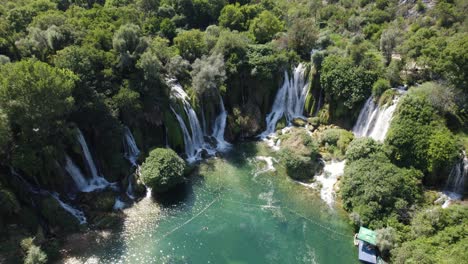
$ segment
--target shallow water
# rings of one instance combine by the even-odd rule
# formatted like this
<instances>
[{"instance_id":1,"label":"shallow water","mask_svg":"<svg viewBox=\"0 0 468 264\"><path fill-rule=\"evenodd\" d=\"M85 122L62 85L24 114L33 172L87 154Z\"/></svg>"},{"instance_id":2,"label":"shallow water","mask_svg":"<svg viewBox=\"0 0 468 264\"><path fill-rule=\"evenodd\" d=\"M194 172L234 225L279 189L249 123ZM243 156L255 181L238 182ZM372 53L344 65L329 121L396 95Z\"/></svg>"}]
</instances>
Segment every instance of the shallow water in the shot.
<instances>
[{"instance_id":1,"label":"shallow water","mask_svg":"<svg viewBox=\"0 0 468 264\"><path fill-rule=\"evenodd\" d=\"M156 202L147 197L131 208L126 210L127 217L122 229L111 243L90 249L77 259L82 261L99 259L99 263L268 263L357 263L357 250L353 246L353 232L346 222L344 214L338 208L331 208L321 200L317 192L296 183L285 176L282 169L278 163L274 163L276 170L266 170L260 173L268 164L255 156L272 156L262 148L262 152L253 144L246 144L237 147L224 158L211 159L200 166L199 175L192 178L191 183L186 185L178 197L170 201Z\"/></svg>"}]
</instances>

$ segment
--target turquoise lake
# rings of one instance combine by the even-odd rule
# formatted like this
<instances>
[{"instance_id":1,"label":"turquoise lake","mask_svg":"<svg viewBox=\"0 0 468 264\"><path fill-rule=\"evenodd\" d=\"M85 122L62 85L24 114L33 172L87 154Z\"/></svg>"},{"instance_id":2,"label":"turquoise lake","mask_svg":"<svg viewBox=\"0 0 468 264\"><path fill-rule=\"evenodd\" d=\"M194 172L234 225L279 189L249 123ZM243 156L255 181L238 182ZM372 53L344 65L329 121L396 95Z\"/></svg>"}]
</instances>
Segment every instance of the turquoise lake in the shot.
<instances>
[{"instance_id":1,"label":"turquoise lake","mask_svg":"<svg viewBox=\"0 0 468 264\"><path fill-rule=\"evenodd\" d=\"M222 158L214 158L207 160L201 164L198 171L185 186L180 188L177 197L163 199L156 197L147 197L125 211L126 219L121 230L115 231L112 241L99 248L92 248L78 258L84 260L92 258L101 263L228 263L232 264L253 263L357 263L357 250L353 245L353 231L347 222L346 215L338 208L332 208L322 201L316 191L298 184L287 177L278 163L274 162L275 171L262 172L267 164L255 157L262 156L275 156L261 143L248 143L237 146Z\"/></svg>"}]
</instances>

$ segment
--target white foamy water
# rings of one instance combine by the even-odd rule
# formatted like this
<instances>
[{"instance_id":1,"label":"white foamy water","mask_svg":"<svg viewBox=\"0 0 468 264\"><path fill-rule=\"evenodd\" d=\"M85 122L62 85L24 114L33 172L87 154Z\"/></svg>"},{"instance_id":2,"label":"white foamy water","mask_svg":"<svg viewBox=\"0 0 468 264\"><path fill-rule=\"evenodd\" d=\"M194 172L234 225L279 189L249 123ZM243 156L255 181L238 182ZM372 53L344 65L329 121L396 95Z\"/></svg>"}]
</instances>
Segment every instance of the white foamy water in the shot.
<instances>
[{"instance_id":1,"label":"white foamy water","mask_svg":"<svg viewBox=\"0 0 468 264\"><path fill-rule=\"evenodd\" d=\"M284 81L282 86L278 91L273 104L271 112L266 116L266 130L259 135L260 138L265 138L275 132L277 123L284 116L288 124L289 125L292 120L297 117L303 117L305 100L308 90L308 84L305 73L306 69L303 64L299 64L294 70L292 78L290 78L286 70L284 74Z\"/></svg>"},{"instance_id":2,"label":"white foamy water","mask_svg":"<svg viewBox=\"0 0 468 264\"><path fill-rule=\"evenodd\" d=\"M322 200L326 202L330 206L332 206L335 200L335 194L334 187L339 177L343 176L346 160L343 161L337 161L327 162L324 167L322 174L315 176L315 182L310 184L303 183L298 181L298 183L309 188L320 188L320 196Z\"/></svg>"},{"instance_id":3,"label":"white foamy water","mask_svg":"<svg viewBox=\"0 0 468 264\"><path fill-rule=\"evenodd\" d=\"M395 96L394 100L389 104L382 106L380 106L374 102L375 98L371 96L366 102L364 106L360 112L358 119L353 129L354 134L358 137L370 137L378 141L384 141L385 138L390 126L393 115L396 109L401 96L405 92L398 90L400 94Z\"/></svg>"},{"instance_id":4,"label":"white foamy water","mask_svg":"<svg viewBox=\"0 0 468 264\"><path fill-rule=\"evenodd\" d=\"M68 212L77 219L80 224L82 225L87 223L87 220L83 212L62 201L57 193L48 193L60 204L62 208Z\"/></svg>"},{"instance_id":5,"label":"white foamy water","mask_svg":"<svg viewBox=\"0 0 468 264\"><path fill-rule=\"evenodd\" d=\"M254 173L254 176L268 172L272 172L276 171L276 170L273 164L274 162L278 162L272 157L268 156L257 156L255 158L257 161L261 161L265 163L266 165L259 170Z\"/></svg>"},{"instance_id":6,"label":"white foamy water","mask_svg":"<svg viewBox=\"0 0 468 264\"><path fill-rule=\"evenodd\" d=\"M220 113L219 114L216 118L214 123L212 137L216 138L217 144L216 149L219 151L225 151L231 148L231 144L226 141L225 141L224 137L226 125L227 115L223 101L221 96L219 96Z\"/></svg>"},{"instance_id":7,"label":"white foamy water","mask_svg":"<svg viewBox=\"0 0 468 264\"><path fill-rule=\"evenodd\" d=\"M140 151L133 136L130 129L126 126L124 128L124 139L123 143L124 147L124 156L133 166L137 166L137 160L140 153Z\"/></svg>"},{"instance_id":8,"label":"white foamy water","mask_svg":"<svg viewBox=\"0 0 468 264\"><path fill-rule=\"evenodd\" d=\"M185 150L187 161L191 163L199 160L202 158L201 154L204 149L209 155L213 155L217 152L204 140L204 133L197 116L195 111L190 104L188 100L188 95L178 83L174 80L167 80L168 85L171 87L171 97L182 102L185 115L188 118L188 127L180 114L171 106L171 110L174 114L178 122L183 134ZM222 119L220 122L222 123Z\"/></svg>"},{"instance_id":9,"label":"white foamy water","mask_svg":"<svg viewBox=\"0 0 468 264\"><path fill-rule=\"evenodd\" d=\"M445 208L449 206L453 201L462 200L463 196L465 185L466 178L468 177L468 158L465 152L463 150L463 155L459 162L453 167L449 176L444 190L440 198L436 202L444 201L442 207Z\"/></svg>"}]
</instances>

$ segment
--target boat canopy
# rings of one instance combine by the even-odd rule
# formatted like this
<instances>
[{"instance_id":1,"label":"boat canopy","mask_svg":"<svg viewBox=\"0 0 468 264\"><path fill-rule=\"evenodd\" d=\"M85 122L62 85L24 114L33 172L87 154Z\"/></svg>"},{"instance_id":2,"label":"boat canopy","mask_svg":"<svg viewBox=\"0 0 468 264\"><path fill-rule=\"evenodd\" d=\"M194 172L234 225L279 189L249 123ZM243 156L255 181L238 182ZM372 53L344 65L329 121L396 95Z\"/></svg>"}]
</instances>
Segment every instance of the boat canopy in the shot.
<instances>
[{"instance_id":1,"label":"boat canopy","mask_svg":"<svg viewBox=\"0 0 468 264\"><path fill-rule=\"evenodd\" d=\"M376 232L374 231L361 226L358 234L357 239L368 243L375 246L376 244Z\"/></svg>"}]
</instances>

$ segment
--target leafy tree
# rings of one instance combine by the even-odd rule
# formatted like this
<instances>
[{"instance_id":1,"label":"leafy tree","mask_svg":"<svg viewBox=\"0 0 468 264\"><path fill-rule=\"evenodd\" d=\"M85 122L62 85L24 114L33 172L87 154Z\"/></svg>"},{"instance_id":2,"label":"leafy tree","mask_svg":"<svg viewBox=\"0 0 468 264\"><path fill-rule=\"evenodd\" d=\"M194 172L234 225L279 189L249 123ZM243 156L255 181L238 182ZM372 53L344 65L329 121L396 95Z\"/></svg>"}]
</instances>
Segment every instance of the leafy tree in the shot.
<instances>
[{"instance_id":1,"label":"leafy tree","mask_svg":"<svg viewBox=\"0 0 468 264\"><path fill-rule=\"evenodd\" d=\"M157 55L150 49L149 49L143 53L137 63L137 68L142 70L144 75L145 80L150 82L159 81L161 78L160 74L161 74L163 68L161 63Z\"/></svg>"},{"instance_id":2,"label":"leafy tree","mask_svg":"<svg viewBox=\"0 0 468 264\"><path fill-rule=\"evenodd\" d=\"M371 88L376 79L376 73L368 71L359 66L355 66L349 58L336 55L331 55L326 57L322 64L322 72L320 78L321 84L324 89L329 100L336 105L342 103L348 110L351 109L355 110L360 109L361 104L371 95ZM344 109L341 113L336 110L336 115L340 116L344 114Z\"/></svg>"},{"instance_id":3,"label":"leafy tree","mask_svg":"<svg viewBox=\"0 0 468 264\"><path fill-rule=\"evenodd\" d=\"M383 227L392 221L400 221L404 223L409 220L409 208L414 204L418 202L421 197L421 183L422 173L414 169L401 169L391 163L385 156L380 153L376 153L369 158L360 159L352 162L348 162L345 168L345 172L342 180L341 193L345 209L356 214L354 225L358 226L363 225L374 229Z\"/></svg>"},{"instance_id":4,"label":"leafy tree","mask_svg":"<svg viewBox=\"0 0 468 264\"><path fill-rule=\"evenodd\" d=\"M204 33L197 29L192 30L184 31L178 34L178 36L174 38L174 43L178 50L180 55L185 59L191 62L193 62L196 58L200 58L203 54L206 54L207 50L206 44L204 40Z\"/></svg>"},{"instance_id":5,"label":"leafy tree","mask_svg":"<svg viewBox=\"0 0 468 264\"><path fill-rule=\"evenodd\" d=\"M456 140L453 134L446 128L442 127L434 132L429 139L427 158L428 158L428 170L435 173L442 172L447 169L447 164L454 164L458 156L459 148Z\"/></svg>"},{"instance_id":6,"label":"leafy tree","mask_svg":"<svg viewBox=\"0 0 468 264\"><path fill-rule=\"evenodd\" d=\"M382 257L388 258L390 254L390 251L394 249L397 244L398 240L398 235L397 230L391 227L385 227L387 228L383 228L376 231L377 235L376 239L377 243L377 248L378 246L380 253L384 256Z\"/></svg>"},{"instance_id":7,"label":"leafy tree","mask_svg":"<svg viewBox=\"0 0 468 264\"><path fill-rule=\"evenodd\" d=\"M438 69L445 77L455 85L460 88L467 92L468 92L468 78L467 74L468 70L468 56L467 58L468 50L468 34L463 34L459 36L456 35L452 38L445 49L441 54Z\"/></svg>"},{"instance_id":8,"label":"leafy tree","mask_svg":"<svg viewBox=\"0 0 468 264\"><path fill-rule=\"evenodd\" d=\"M396 248L392 250L392 263L457 263L468 257L467 248L468 237L466 231L468 227L468 211L466 206L453 205L445 209L434 206L417 212L411 222L410 230L406 232L407 240Z\"/></svg>"},{"instance_id":9,"label":"leafy tree","mask_svg":"<svg viewBox=\"0 0 468 264\"><path fill-rule=\"evenodd\" d=\"M19 212L20 208L21 208L16 196L14 193L0 185L0 218L3 216L10 216L14 214Z\"/></svg>"},{"instance_id":10,"label":"leafy tree","mask_svg":"<svg viewBox=\"0 0 468 264\"><path fill-rule=\"evenodd\" d=\"M32 238L26 238L28 239L23 239L21 242L21 246L26 253L25 255L24 262L26 264L43 264L47 263L47 255L42 251L40 247L34 244L34 239Z\"/></svg>"},{"instance_id":11,"label":"leafy tree","mask_svg":"<svg viewBox=\"0 0 468 264\"><path fill-rule=\"evenodd\" d=\"M293 48L303 59L309 60L311 51L315 46L319 36L319 31L314 20L311 18L299 18L294 20L293 24L289 27L288 32L288 38L289 46Z\"/></svg>"},{"instance_id":12,"label":"leafy tree","mask_svg":"<svg viewBox=\"0 0 468 264\"><path fill-rule=\"evenodd\" d=\"M176 26L173 21L167 18L166 18L162 20L160 24L160 31L162 36L170 40L172 40L176 35Z\"/></svg>"},{"instance_id":13,"label":"leafy tree","mask_svg":"<svg viewBox=\"0 0 468 264\"><path fill-rule=\"evenodd\" d=\"M11 132L7 115L3 113L3 110L0 110L0 148L2 149L0 152L0 153L5 152L7 146L11 139Z\"/></svg>"},{"instance_id":14,"label":"leafy tree","mask_svg":"<svg viewBox=\"0 0 468 264\"><path fill-rule=\"evenodd\" d=\"M392 26L383 31L380 40L380 49L383 53L387 63L387 66L391 61L391 59L393 52L399 43L400 34L398 29L396 27L398 26Z\"/></svg>"},{"instance_id":15,"label":"leafy tree","mask_svg":"<svg viewBox=\"0 0 468 264\"><path fill-rule=\"evenodd\" d=\"M89 46L69 46L57 52L57 53L54 57L54 63L57 67L72 70L79 78L80 86L86 86L99 92L104 93L109 89L111 89L110 84L112 76L110 76L111 68L116 58L114 54L110 52L106 52Z\"/></svg>"},{"instance_id":16,"label":"leafy tree","mask_svg":"<svg viewBox=\"0 0 468 264\"><path fill-rule=\"evenodd\" d=\"M385 142L390 146L392 159L400 166L411 167L411 166L421 170L426 173L426 183L431 184L439 183L445 179L438 175L448 175L448 170L453 164L458 152L458 147L452 133L444 126L437 110L431 102L425 89L411 89L407 96L403 97L394 117L388 134Z\"/></svg>"},{"instance_id":17,"label":"leafy tree","mask_svg":"<svg viewBox=\"0 0 468 264\"><path fill-rule=\"evenodd\" d=\"M126 85L119 90L117 94L113 96L112 100L115 104L120 113L123 117L124 120L128 120L127 124L129 124L142 109L142 106L140 100L140 94L137 92L129 89Z\"/></svg>"},{"instance_id":18,"label":"leafy tree","mask_svg":"<svg viewBox=\"0 0 468 264\"><path fill-rule=\"evenodd\" d=\"M32 174L37 173L37 169L48 164L41 158L48 160L53 160L49 155L53 155L57 142L63 134L65 120L72 108L74 100L71 94L77 79L73 73L67 70L54 68L42 62L31 60L26 60L6 65L0 67L0 105L8 119L17 136L17 147L13 152L13 158L16 162L16 166Z\"/></svg>"},{"instance_id":19,"label":"leafy tree","mask_svg":"<svg viewBox=\"0 0 468 264\"><path fill-rule=\"evenodd\" d=\"M369 158L375 154L382 152L383 148L382 144L376 141L371 138L365 137L361 138L357 138L352 141L346 151L346 158L348 162L352 162L357 160Z\"/></svg>"},{"instance_id":20,"label":"leafy tree","mask_svg":"<svg viewBox=\"0 0 468 264\"><path fill-rule=\"evenodd\" d=\"M256 40L257 42L262 44L270 41L275 35L277 33L283 30L283 24L274 14L270 12L265 10L256 17L250 24L249 31Z\"/></svg>"},{"instance_id":21,"label":"leafy tree","mask_svg":"<svg viewBox=\"0 0 468 264\"><path fill-rule=\"evenodd\" d=\"M381 78L382 79L378 79L374 84L372 88L372 93L374 97L379 97L387 90L391 88L389 81Z\"/></svg>"},{"instance_id":22,"label":"leafy tree","mask_svg":"<svg viewBox=\"0 0 468 264\"><path fill-rule=\"evenodd\" d=\"M233 4L227 5L222 9L221 14L218 20L219 20L219 25L223 27L230 28L228 29L242 31L246 29L245 24L246 20L238 2L237 4Z\"/></svg>"},{"instance_id":23,"label":"leafy tree","mask_svg":"<svg viewBox=\"0 0 468 264\"><path fill-rule=\"evenodd\" d=\"M142 36L141 32L140 27L134 24L125 24L120 27L115 33L112 41L114 50L116 50L119 54L119 67L123 69L127 68L133 65L138 58L141 53L146 49L148 45L146 40Z\"/></svg>"},{"instance_id":24,"label":"leafy tree","mask_svg":"<svg viewBox=\"0 0 468 264\"><path fill-rule=\"evenodd\" d=\"M223 85L226 78L226 72L225 72L223 56L220 54L213 54L208 57L204 56L200 59L196 59L192 66L193 69L191 74L192 76L192 86L199 95L210 95L214 98L216 98L217 92Z\"/></svg>"},{"instance_id":25,"label":"leafy tree","mask_svg":"<svg viewBox=\"0 0 468 264\"><path fill-rule=\"evenodd\" d=\"M184 179L183 175L185 167L185 163L172 149L166 149L158 148L151 151L148 157L143 164L141 170L141 175L143 182L155 192L165 192L176 185L182 183Z\"/></svg>"}]
</instances>

